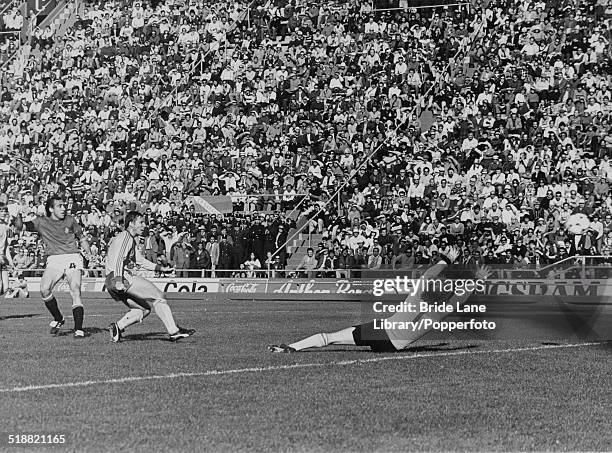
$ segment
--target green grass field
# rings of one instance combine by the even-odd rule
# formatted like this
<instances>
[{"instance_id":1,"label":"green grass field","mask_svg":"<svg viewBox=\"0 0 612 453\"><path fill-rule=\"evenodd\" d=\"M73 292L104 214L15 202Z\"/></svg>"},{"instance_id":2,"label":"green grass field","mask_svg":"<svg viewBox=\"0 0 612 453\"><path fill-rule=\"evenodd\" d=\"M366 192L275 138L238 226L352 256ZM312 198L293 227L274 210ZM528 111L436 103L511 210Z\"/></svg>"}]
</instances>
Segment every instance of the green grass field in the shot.
<instances>
[{"instance_id":1,"label":"green grass field","mask_svg":"<svg viewBox=\"0 0 612 453\"><path fill-rule=\"evenodd\" d=\"M69 333L51 338L47 326L50 320L39 299L0 301L1 366L0 377L0 451L263 451L603 451L612 449L612 393L609 343L550 345L526 341L483 342L479 341L422 342L410 350L395 354L375 354L364 349L333 347L313 352L274 355L267 352L267 344L298 339L312 333L342 328L360 320L358 303L232 301L211 296L203 301L170 298L178 324L197 329L195 336L178 343L167 342L161 322L154 315L129 330L124 343L110 343L105 328L125 312L122 305L106 300L86 300L86 339L76 341ZM65 434L66 444L52 447L42 445L19 447L8 444L8 434ZM64 297L59 305L68 314L70 303Z\"/></svg>"}]
</instances>

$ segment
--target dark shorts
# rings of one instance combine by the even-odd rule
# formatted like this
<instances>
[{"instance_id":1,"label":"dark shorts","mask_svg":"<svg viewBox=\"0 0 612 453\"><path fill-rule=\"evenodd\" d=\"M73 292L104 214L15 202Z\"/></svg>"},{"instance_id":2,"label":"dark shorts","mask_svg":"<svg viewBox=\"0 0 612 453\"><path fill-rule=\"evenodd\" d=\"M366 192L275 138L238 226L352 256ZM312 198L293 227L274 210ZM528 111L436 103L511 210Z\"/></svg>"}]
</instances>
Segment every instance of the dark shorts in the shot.
<instances>
[{"instance_id":1,"label":"dark shorts","mask_svg":"<svg viewBox=\"0 0 612 453\"><path fill-rule=\"evenodd\" d=\"M151 306L158 298L156 293L159 292L154 285L144 279L138 277L127 275L122 276L121 279L126 289L125 291L118 291L115 286L119 278L115 276L113 271L106 276L105 285L106 289L111 297L115 300L123 303L130 308L134 308L134 303L143 309L151 311Z\"/></svg>"},{"instance_id":2,"label":"dark shorts","mask_svg":"<svg viewBox=\"0 0 612 453\"><path fill-rule=\"evenodd\" d=\"M369 346L373 352L397 352L397 350L390 340L387 333L384 329L374 329L374 320L368 323L355 326L355 330L353 332L353 336L356 346Z\"/></svg>"},{"instance_id":3,"label":"dark shorts","mask_svg":"<svg viewBox=\"0 0 612 453\"><path fill-rule=\"evenodd\" d=\"M117 279L112 271L106 276L105 283L105 287L110 296L115 300L121 302L126 303L128 298L126 291L117 291L115 288L115 284ZM123 282L126 288L130 287L129 286L129 282L123 277Z\"/></svg>"}]
</instances>

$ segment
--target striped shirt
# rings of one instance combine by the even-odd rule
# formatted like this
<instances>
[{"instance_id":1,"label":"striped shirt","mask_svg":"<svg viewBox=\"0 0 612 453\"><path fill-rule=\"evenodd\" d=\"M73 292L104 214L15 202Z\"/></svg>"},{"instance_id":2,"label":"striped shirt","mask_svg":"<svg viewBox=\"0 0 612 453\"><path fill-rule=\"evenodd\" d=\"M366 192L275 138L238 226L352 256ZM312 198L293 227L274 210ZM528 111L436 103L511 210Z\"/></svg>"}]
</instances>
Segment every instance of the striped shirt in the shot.
<instances>
[{"instance_id":1,"label":"striped shirt","mask_svg":"<svg viewBox=\"0 0 612 453\"><path fill-rule=\"evenodd\" d=\"M116 276L123 276L126 271L130 273L129 269L137 265L147 270L156 270L157 266L156 264L144 258L140 250L136 246L136 239L126 230L121 232L111 240L108 249L105 268L107 275L112 273Z\"/></svg>"}]
</instances>

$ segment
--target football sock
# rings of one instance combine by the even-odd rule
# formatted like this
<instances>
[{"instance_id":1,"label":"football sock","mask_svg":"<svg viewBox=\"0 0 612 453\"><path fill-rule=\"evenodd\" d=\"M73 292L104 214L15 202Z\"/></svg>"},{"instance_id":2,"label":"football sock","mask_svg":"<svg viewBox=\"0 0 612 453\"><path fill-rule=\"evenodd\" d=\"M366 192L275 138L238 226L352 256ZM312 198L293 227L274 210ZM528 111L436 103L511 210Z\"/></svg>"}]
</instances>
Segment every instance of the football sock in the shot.
<instances>
[{"instance_id":1,"label":"football sock","mask_svg":"<svg viewBox=\"0 0 612 453\"><path fill-rule=\"evenodd\" d=\"M75 330L82 330L84 314L84 310L83 306L74 306L73 308L72 306L73 316L74 320Z\"/></svg>"},{"instance_id":2,"label":"football sock","mask_svg":"<svg viewBox=\"0 0 612 453\"><path fill-rule=\"evenodd\" d=\"M355 327L351 327L331 333L319 333L300 341L288 345L298 351L309 348L319 348L331 345L355 345L353 334Z\"/></svg>"},{"instance_id":3,"label":"football sock","mask_svg":"<svg viewBox=\"0 0 612 453\"><path fill-rule=\"evenodd\" d=\"M1 273L2 283L2 289L1 293L6 293L9 289L9 275L8 271L4 271L4 269Z\"/></svg>"},{"instance_id":4,"label":"football sock","mask_svg":"<svg viewBox=\"0 0 612 453\"><path fill-rule=\"evenodd\" d=\"M139 309L132 309L126 313L122 319L117 322L117 327L122 331L126 329L129 326L142 321L144 317L143 315L143 311Z\"/></svg>"},{"instance_id":5,"label":"football sock","mask_svg":"<svg viewBox=\"0 0 612 453\"><path fill-rule=\"evenodd\" d=\"M355 327L350 327L336 332L327 334L327 345L333 344L338 345L355 345L355 341L353 336L353 332L355 329Z\"/></svg>"},{"instance_id":6,"label":"football sock","mask_svg":"<svg viewBox=\"0 0 612 453\"><path fill-rule=\"evenodd\" d=\"M63 317L58 307L56 298L52 295L46 300L43 299L46 306L49 312L50 312L56 322L62 321Z\"/></svg>"},{"instance_id":7,"label":"football sock","mask_svg":"<svg viewBox=\"0 0 612 453\"><path fill-rule=\"evenodd\" d=\"M176 325L170 308L166 302L157 301L153 304L156 314L161 320L164 324L169 334L175 334L179 329Z\"/></svg>"},{"instance_id":8,"label":"football sock","mask_svg":"<svg viewBox=\"0 0 612 453\"><path fill-rule=\"evenodd\" d=\"M328 335L324 333L319 333L305 339L288 345L298 351L309 348L320 348L329 345L328 339Z\"/></svg>"}]
</instances>

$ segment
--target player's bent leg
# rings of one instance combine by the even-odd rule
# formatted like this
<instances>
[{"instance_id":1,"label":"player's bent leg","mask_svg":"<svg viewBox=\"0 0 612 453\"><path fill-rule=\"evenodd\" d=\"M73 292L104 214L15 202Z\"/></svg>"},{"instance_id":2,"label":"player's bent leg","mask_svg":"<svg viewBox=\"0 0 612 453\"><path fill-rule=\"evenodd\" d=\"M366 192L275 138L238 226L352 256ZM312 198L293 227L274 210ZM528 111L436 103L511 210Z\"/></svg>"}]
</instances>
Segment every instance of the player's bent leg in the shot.
<instances>
[{"instance_id":1,"label":"player's bent leg","mask_svg":"<svg viewBox=\"0 0 612 453\"><path fill-rule=\"evenodd\" d=\"M153 283L143 277L131 275L127 276L126 274L125 278L129 285L126 291L126 295L131 299L137 303L146 302L149 308L154 301L160 299L164 299L164 295L162 291L157 288Z\"/></svg>"},{"instance_id":2,"label":"player's bent leg","mask_svg":"<svg viewBox=\"0 0 612 453\"><path fill-rule=\"evenodd\" d=\"M69 285L72 302L72 307L74 322L74 334L75 338L83 338L84 336L83 326L84 312L84 308L82 302L81 288L82 280L82 269L68 269L66 272L66 278Z\"/></svg>"},{"instance_id":3,"label":"player's bent leg","mask_svg":"<svg viewBox=\"0 0 612 453\"><path fill-rule=\"evenodd\" d=\"M125 290L119 291L116 287L116 279L113 272L106 277L106 289L113 299L123 303L131 309L123 318L116 323L111 323L108 327L112 343L121 341L123 333L127 327L136 323L141 322L151 313L151 307L148 301L139 298L131 299ZM121 280L127 288L131 287L131 282L126 278L122 276Z\"/></svg>"},{"instance_id":4,"label":"player's bent leg","mask_svg":"<svg viewBox=\"0 0 612 453\"><path fill-rule=\"evenodd\" d=\"M48 265L41 278L40 287L41 295L46 307L53 317L54 320L50 323L51 330L51 334L56 334L59 332L59 328L65 323L64 318L57 304L57 301L52 291L56 284L60 281L64 274L64 270L53 267Z\"/></svg>"},{"instance_id":5,"label":"player's bent leg","mask_svg":"<svg viewBox=\"0 0 612 453\"><path fill-rule=\"evenodd\" d=\"M147 311L147 315L153 310L155 309L155 304L159 302L165 303L166 302L162 291L157 288L154 284L144 278L137 276L130 276L125 278L129 281L129 286L126 292L127 300L124 302L131 308L139 308ZM166 325L164 319L161 320ZM171 330L175 331L176 329Z\"/></svg>"},{"instance_id":6,"label":"player's bent leg","mask_svg":"<svg viewBox=\"0 0 612 453\"><path fill-rule=\"evenodd\" d=\"M153 306L156 314L163 322L168 332L171 341L176 341L182 338L187 338L195 333L195 329L186 329L176 325L170 308L165 299L159 299L153 302Z\"/></svg>"},{"instance_id":7,"label":"player's bent leg","mask_svg":"<svg viewBox=\"0 0 612 453\"><path fill-rule=\"evenodd\" d=\"M145 309L135 302L131 300L127 300L125 304L132 307L124 317L116 323L112 323L109 327L110 337L111 335L111 341L115 342L119 342L125 329L131 325L142 322L144 318L150 314L150 310Z\"/></svg>"},{"instance_id":8,"label":"player's bent leg","mask_svg":"<svg viewBox=\"0 0 612 453\"><path fill-rule=\"evenodd\" d=\"M131 308L122 319L117 322L117 325L122 332L129 326L133 324L142 322L146 316L151 312L149 311L145 312L142 308Z\"/></svg>"},{"instance_id":9,"label":"player's bent leg","mask_svg":"<svg viewBox=\"0 0 612 453\"><path fill-rule=\"evenodd\" d=\"M160 298L153 301L153 307L157 316L161 319L165 326L169 334L173 334L179 330L176 324L171 310L167 302L164 298Z\"/></svg>"},{"instance_id":10,"label":"player's bent leg","mask_svg":"<svg viewBox=\"0 0 612 453\"><path fill-rule=\"evenodd\" d=\"M132 276L130 279L130 286L127 292L128 296L138 303L144 302L150 304L153 308L156 314L164 324L171 340L175 341L181 338L185 338L193 334L195 331L178 327L175 322L172 312L164 296L163 292L156 287L153 283L139 276Z\"/></svg>"}]
</instances>

